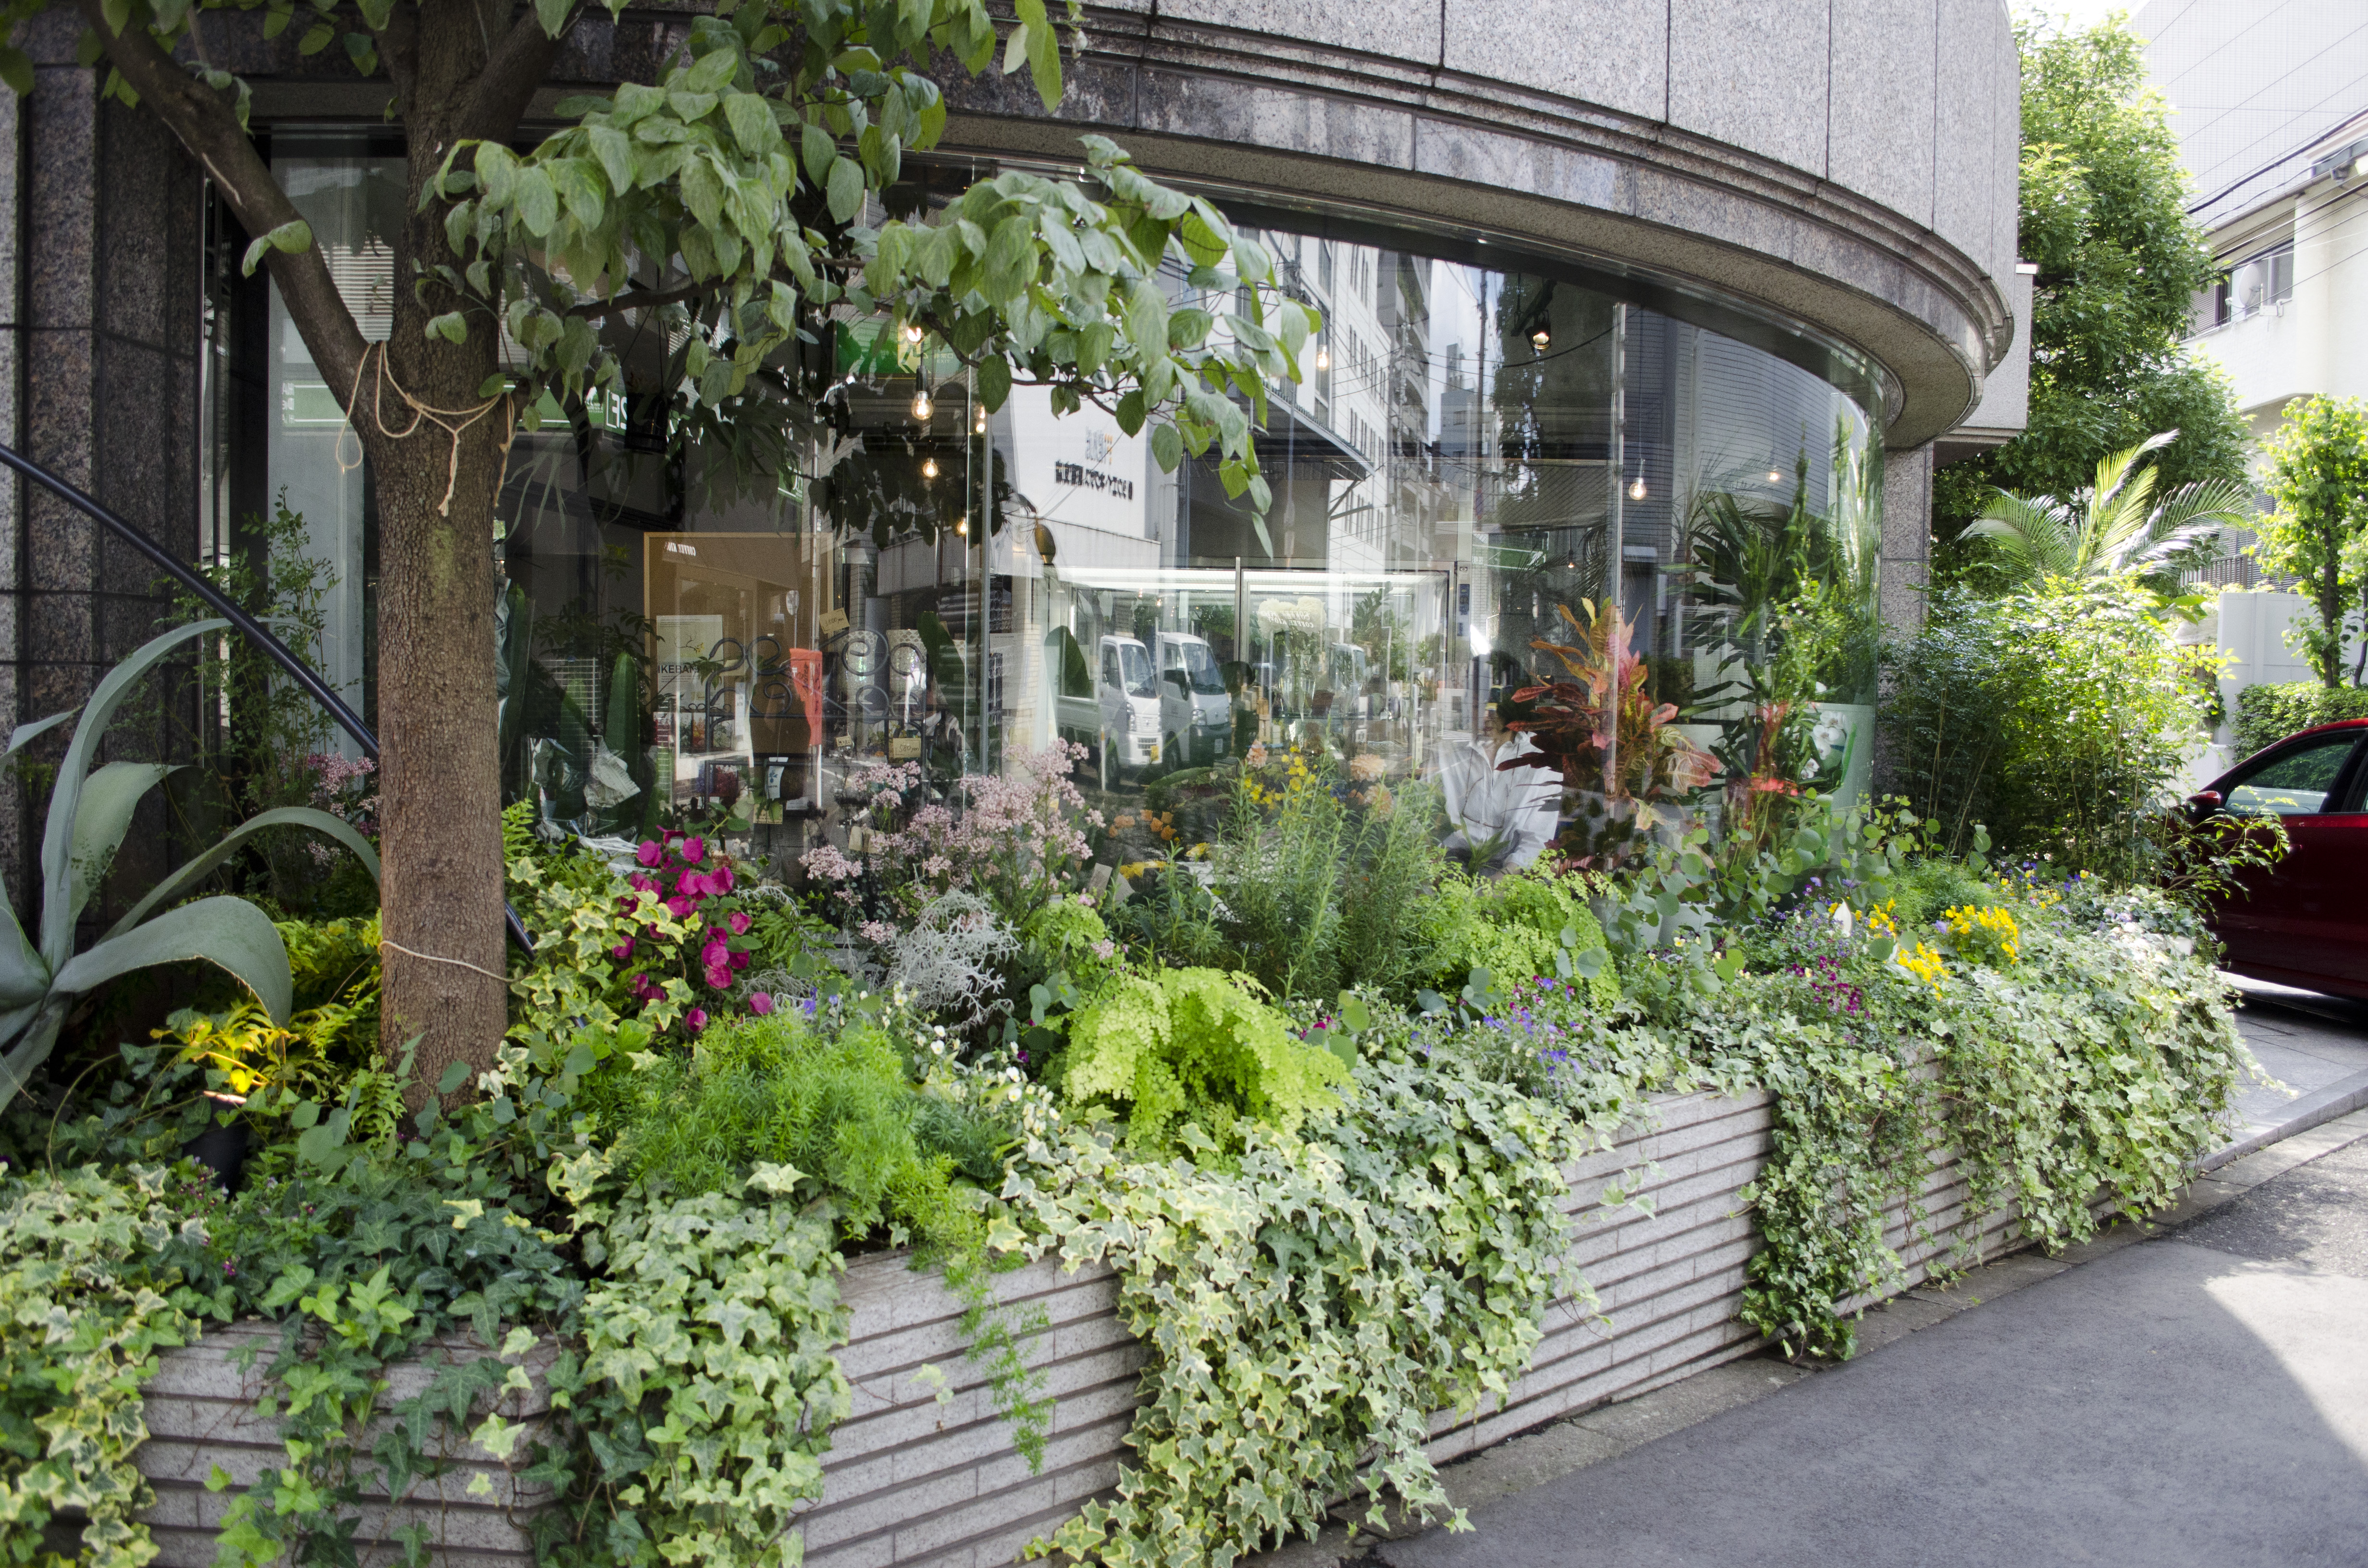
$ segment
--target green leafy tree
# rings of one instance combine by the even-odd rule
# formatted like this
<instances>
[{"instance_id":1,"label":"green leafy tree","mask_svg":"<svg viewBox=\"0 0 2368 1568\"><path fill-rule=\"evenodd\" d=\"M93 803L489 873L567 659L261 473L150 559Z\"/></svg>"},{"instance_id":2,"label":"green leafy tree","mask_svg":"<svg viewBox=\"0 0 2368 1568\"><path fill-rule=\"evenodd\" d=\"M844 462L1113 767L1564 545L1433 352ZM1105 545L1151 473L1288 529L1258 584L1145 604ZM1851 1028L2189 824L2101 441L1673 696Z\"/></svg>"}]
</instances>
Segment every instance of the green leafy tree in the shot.
<instances>
[{"instance_id":1,"label":"green leafy tree","mask_svg":"<svg viewBox=\"0 0 2368 1568\"><path fill-rule=\"evenodd\" d=\"M2242 481L2248 436L2224 374L2182 347L2193 292L2210 281L2216 263L2185 208L2187 190L2164 100L2147 83L2141 40L2118 13L2086 31L2055 30L2041 17L2017 22L2023 75L2020 255L2039 268L2033 281L2030 413L2026 432L1991 452L1951 466L1935 477L1933 517L1944 577L1975 558L1949 547L1998 491L2066 496L2088 483L2100 460L2167 429L2180 433L2157 460L2157 484L2166 494L2202 480Z\"/></svg>"},{"instance_id":2,"label":"green leafy tree","mask_svg":"<svg viewBox=\"0 0 2368 1568\"><path fill-rule=\"evenodd\" d=\"M2312 619L2289 632L2289 637L2315 667L2324 687L2340 685L2342 657L2356 597L2368 614L2368 407L2359 400L2307 397L2288 407L2282 427L2264 445L2268 466L2265 485L2275 509L2257 521L2254 553L2268 572L2294 579L2308 602ZM2363 661L2368 661L2368 639L2363 639Z\"/></svg>"},{"instance_id":3,"label":"green leafy tree","mask_svg":"<svg viewBox=\"0 0 2368 1568\"><path fill-rule=\"evenodd\" d=\"M2197 481L2157 495L2157 469L2139 460L2174 441L2177 432L2165 432L2099 461L2093 484L2066 499L1998 492L1964 536L1987 540L1994 571L2012 588L2034 587L2050 576L2084 579L2129 574L2160 594L2175 592L2178 571L2213 540L2223 525L2242 525L2251 515L2250 490L2241 482L2214 479Z\"/></svg>"},{"instance_id":4,"label":"green leafy tree","mask_svg":"<svg viewBox=\"0 0 2368 1568\"><path fill-rule=\"evenodd\" d=\"M575 419L594 392L656 402L677 432L769 494L815 433L834 333L894 344L906 365L967 368L990 409L1018 382L1047 385L1056 412L1102 403L1168 468L1213 448L1224 483L1262 515L1270 498L1250 441L1269 382L1295 378L1315 314L1278 291L1271 260L1205 201L1155 185L1106 140L1087 138L1079 178L1000 172L932 210L904 177L904 159L938 142L948 111L931 69L1024 71L1048 108L1062 97L1061 43L1046 0L1017 0L1000 26L983 0L717 0L649 81L564 105L564 129L519 152L525 115L573 29L597 25L585 0L268 1L261 29L274 35L303 13L302 53L339 44L367 75L383 73L412 156L403 220L386 234L397 283L387 341L367 341L335 286L325 256L246 128L246 86L216 66L196 24L209 11L215 37L256 0L74 0L111 93L154 114L204 166L270 274L309 352L353 417L382 521L380 656L386 1049L417 1037L420 1082L440 1083L450 1063L488 1064L505 1027L492 521L510 436L549 394ZM30 91L29 60L0 38L0 79ZM6 0L0 19L8 35L51 0ZM635 340L676 345L655 369L628 354ZM1163 264L1188 280L1180 301L1161 283Z\"/></svg>"}]
</instances>

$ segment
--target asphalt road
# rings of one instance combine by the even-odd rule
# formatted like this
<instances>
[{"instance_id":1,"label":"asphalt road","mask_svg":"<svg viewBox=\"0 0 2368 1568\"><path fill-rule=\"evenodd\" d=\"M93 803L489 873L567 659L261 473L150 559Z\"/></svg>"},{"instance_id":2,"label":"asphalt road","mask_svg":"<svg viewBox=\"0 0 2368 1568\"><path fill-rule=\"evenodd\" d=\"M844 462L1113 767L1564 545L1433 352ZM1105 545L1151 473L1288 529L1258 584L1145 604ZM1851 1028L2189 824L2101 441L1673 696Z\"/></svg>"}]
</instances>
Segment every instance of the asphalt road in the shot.
<instances>
[{"instance_id":1,"label":"asphalt road","mask_svg":"<svg viewBox=\"0 0 2368 1568\"><path fill-rule=\"evenodd\" d=\"M1374 1558L1392 1568L1725 1568L2099 1564L2133 1568L2368 1568L2368 1135L2259 1183L2198 1218L1908 1334L1838 1368L1609 1459L1471 1510L1474 1532L1380 1543Z\"/></svg>"}]
</instances>

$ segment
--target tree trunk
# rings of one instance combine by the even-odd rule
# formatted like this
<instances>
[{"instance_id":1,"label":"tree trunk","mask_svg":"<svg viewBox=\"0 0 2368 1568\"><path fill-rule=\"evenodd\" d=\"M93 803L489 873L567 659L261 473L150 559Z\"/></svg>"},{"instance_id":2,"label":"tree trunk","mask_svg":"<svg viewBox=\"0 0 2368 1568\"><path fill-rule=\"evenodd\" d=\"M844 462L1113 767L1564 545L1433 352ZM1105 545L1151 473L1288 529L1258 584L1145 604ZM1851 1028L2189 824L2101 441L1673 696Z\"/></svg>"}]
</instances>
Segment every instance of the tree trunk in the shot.
<instances>
[{"instance_id":1,"label":"tree trunk","mask_svg":"<svg viewBox=\"0 0 2368 1568\"><path fill-rule=\"evenodd\" d=\"M381 518L379 646L383 937L382 1046L393 1060L416 1038L411 1100L419 1105L455 1061L487 1067L507 1025L496 707L493 676L495 581L491 533L501 457L488 431L507 411L496 410L461 437L457 478L450 472L454 439L427 420L407 439L374 442L373 472ZM449 478L453 481L449 517L440 514Z\"/></svg>"},{"instance_id":2,"label":"tree trunk","mask_svg":"<svg viewBox=\"0 0 2368 1568\"><path fill-rule=\"evenodd\" d=\"M423 1105L453 1062L489 1067L507 1024L494 640L494 520L507 442L516 411L507 399L489 406L480 392L498 365L493 301L464 299L441 203L421 199L450 149L474 140L510 140L560 45L541 25L542 6L519 7L514 0L424 0L392 7L373 31L407 135L409 205L392 243L395 280L391 335L385 345L366 345L317 245L268 255L268 263L300 334L347 411L370 461L381 525L380 706L383 948L382 1049L393 1062L416 1040L411 1102ZM174 62L143 26L119 28L104 0L77 0L81 15L123 76L211 174L249 234L262 236L292 225L299 215L222 94ZM466 339L456 345L425 332L432 317L464 311Z\"/></svg>"}]
</instances>

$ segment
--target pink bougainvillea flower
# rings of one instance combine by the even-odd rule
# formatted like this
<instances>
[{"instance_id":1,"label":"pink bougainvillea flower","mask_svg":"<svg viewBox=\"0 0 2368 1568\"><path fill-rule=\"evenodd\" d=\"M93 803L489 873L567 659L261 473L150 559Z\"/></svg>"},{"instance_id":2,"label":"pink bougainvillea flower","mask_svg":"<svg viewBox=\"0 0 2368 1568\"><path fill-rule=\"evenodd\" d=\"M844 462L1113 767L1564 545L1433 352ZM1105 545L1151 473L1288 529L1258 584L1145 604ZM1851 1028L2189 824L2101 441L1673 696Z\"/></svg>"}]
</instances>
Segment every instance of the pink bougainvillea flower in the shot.
<instances>
[{"instance_id":1,"label":"pink bougainvillea flower","mask_svg":"<svg viewBox=\"0 0 2368 1568\"><path fill-rule=\"evenodd\" d=\"M655 879L638 871L630 874L627 879L628 885L639 892L657 892L660 885Z\"/></svg>"},{"instance_id":2,"label":"pink bougainvillea flower","mask_svg":"<svg viewBox=\"0 0 2368 1568\"><path fill-rule=\"evenodd\" d=\"M632 955L635 946L634 938L629 937L610 949L613 958L620 961L629 960Z\"/></svg>"},{"instance_id":3,"label":"pink bougainvillea flower","mask_svg":"<svg viewBox=\"0 0 2368 1568\"><path fill-rule=\"evenodd\" d=\"M701 949L701 962L711 966L723 962L729 950L726 943L719 937L711 939Z\"/></svg>"},{"instance_id":4,"label":"pink bougainvillea flower","mask_svg":"<svg viewBox=\"0 0 2368 1568\"><path fill-rule=\"evenodd\" d=\"M702 1030L708 1021L708 1014L702 1009L693 1007L685 1015L684 1025L688 1033L695 1034Z\"/></svg>"},{"instance_id":5,"label":"pink bougainvillea flower","mask_svg":"<svg viewBox=\"0 0 2368 1568\"><path fill-rule=\"evenodd\" d=\"M751 916L744 911L733 911L726 919L733 935L744 935L748 931L752 923Z\"/></svg>"},{"instance_id":6,"label":"pink bougainvillea flower","mask_svg":"<svg viewBox=\"0 0 2368 1568\"><path fill-rule=\"evenodd\" d=\"M769 994L760 992L752 994L749 999L749 1006L752 1013L759 1017L768 1016L774 1010L775 1003L774 999Z\"/></svg>"},{"instance_id":7,"label":"pink bougainvillea flower","mask_svg":"<svg viewBox=\"0 0 2368 1568\"><path fill-rule=\"evenodd\" d=\"M717 967L706 970L704 975L705 980L710 988L717 990L727 989L731 981L731 972L728 968Z\"/></svg>"},{"instance_id":8,"label":"pink bougainvillea flower","mask_svg":"<svg viewBox=\"0 0 2368 1568\"><path fill-rule=\"evenodd\" d=\"M710 876L711 886L717 894L728 894L733 891L735 880L732 868L728 864L720 865Z\"/></svg>"},{"instance_id":9,"label":"pink bougainvillea flower","mask_svg":"<svg viewBox=\"0 0 2368 1568\"><path fill-rule=\"evenodd\" d=\"M666 901L666 909L677 919L687 919L693 914L697 906L697 899L679 894Z\"/></svg>"},{"instance_id":10,"label":"pink bougainvillea flower","mask_svg":"<svg viewBox=\"0 0 2368 1568\"><path fill-rule=\"evenodd\" d=\"M644 840L637 846L636 858L639 864L644 867L655 867L660 864L663 855L663 846L656 840Z\"/></svg>"},{"instance_id":11,"label":"pink bougainvillea flower","mask_svg":"<svg viewBox=\"0 0 2368 1568\"><path fill-rule=\"evenodd\" d=\"M703 837L694 837L686 838L679 848L682 858L687 861L694 863L700 861L705 858L706 846Z\"/></svg>"},{"instance_id":12,"label":"pink bougainvillea flower","mask_svg":"<svg viewBox=\"0 0 2368 1568\"><path fill-rule=\"evenodd\" d=\"M751 955L744 951L734 951L730 956L730 968L734 971L746 969L751 961Z\"/></svg>"}]
</instances>

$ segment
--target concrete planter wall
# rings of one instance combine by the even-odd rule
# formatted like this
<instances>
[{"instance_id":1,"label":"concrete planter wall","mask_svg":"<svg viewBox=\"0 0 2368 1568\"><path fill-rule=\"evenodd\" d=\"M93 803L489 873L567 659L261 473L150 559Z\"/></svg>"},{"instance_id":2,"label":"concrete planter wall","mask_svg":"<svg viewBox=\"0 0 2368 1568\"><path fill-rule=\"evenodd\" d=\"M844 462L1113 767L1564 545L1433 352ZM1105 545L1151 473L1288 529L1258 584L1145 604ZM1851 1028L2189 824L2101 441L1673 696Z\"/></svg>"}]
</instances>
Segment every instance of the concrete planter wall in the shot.
<instances>
[{"instance_id":1,"label":"concrete planter wall","mask_svg":"<svg viewBox=\"0 0 2368 1568\"><path fill-rule=\"evenodd\" d=\"M835 1431L823 1498L803 1518L807 1561L816 1568L985 1568L1005 1563L1119 1478L1145 1351L1116 1320L1117 1278L1101 1267L1064 1276L1051 1258L999 1278L998 1295L1008 1302L1041 1302L1051 1321L1027 1355L1045 1371L1057 1405L1042 1473L1030 1473L962 1351L959 1304L939 1281L892 1254L862 1257L848 1265L842 1290L853 1315L841 1363L855 1391L853 1415ZM1770 1144L1769 1097L1700 1094L1657 1097L1652 1121L1571 1168L1575 1266L1598 1293L1598 1316L1564 1301L1550 1308L1534 1363L1502 1404L1435 1421L1431 1454L1445 1461L1557 1418L1668 1383L1757 1348L1761 1340L1738 1320L1747 1261L1759 1244L1738 1195L1763 1165ZM205 1568L225 1498L201 1490L214 1462L244 1484L279 1453L268 1426L252 1419L257 1373L241 1375L227 1357L266 1332L239 1326L169 1356L150 1390L142 1468L155 1483L162 1568ZM541 1499L518 1494L496 1468L493 1499L466 1496L472 1471L457 1471L393 1522L428 1518L451 1568L492 1568L532 1560L518 1520ZM1932 1241L1916 1244L1904 1204L1894 1212L1891 1239L1914 1283L1948 1249L1988 1257L2017 1244L2021 1232L2008 1213L1964 1214L1964 1183L1946 1151L1922 1195ZM1645 1202L1604 1209L1601 1193L1622 1173ZM424 1371L397 1369L399 1392L412 1392Z\"/></svg>"},{"instance_id":2,"label":"concrete planter wall","mask_svg":"<svg viewBox=\"0 0 2368 1568\"><path fill-rule=\"evenodd\" d=\"M159 1547L156 1568L210 1568L215 1558L215 1532L233 1499L263 1473L286 1463L275 1422L256 1419L256 1405L281 1333L277 1324L238 1324L210 1334L197 1346L165 1353L145 1392L145 1418L150 1436L135 1453L136 1463L156 1491L157 1504L143 1516ZM384 1496L365 1497L358 1544L381 1540L396 1529L425 1521L430 1528L438 1562L449 1568L531 1568L534 1559L523 1520L550 1499L550 1493L519 1487L500 1465L462 1462L391 1510ZM397 1403L424 1391L433 1372L424 1360L390 1365L387 1400ZM500 1408L507 1420L523 1420L549 1411L539 1374L534 1393L507 1395ZM436 1345L430 1355L461 1362L488 1354L472 1342ZM390 1543L362 1555L366 1565L401 1561L401 1551ZM204 1485L217 1465L230 1475L233 1485L219 1494ZM555 1356L548 1346L528 1358L529 1370L538 1374ZM491 1493L472 1496L468 1490L482 1474L491 1483ZM452 1452L474 1452L453 1435Z\"/></svg>"}]
</instances>

